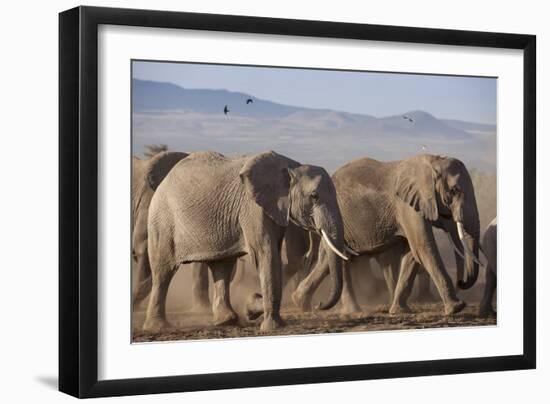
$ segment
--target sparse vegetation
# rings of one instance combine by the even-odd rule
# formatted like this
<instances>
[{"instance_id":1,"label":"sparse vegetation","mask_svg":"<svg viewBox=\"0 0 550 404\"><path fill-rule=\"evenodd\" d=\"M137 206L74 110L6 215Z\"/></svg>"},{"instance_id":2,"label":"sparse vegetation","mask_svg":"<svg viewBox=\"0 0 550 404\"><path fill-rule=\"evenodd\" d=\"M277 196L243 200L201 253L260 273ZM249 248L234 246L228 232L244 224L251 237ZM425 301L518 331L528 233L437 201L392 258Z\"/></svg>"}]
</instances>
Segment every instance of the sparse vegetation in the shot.
<instances>
[{"instance_id":1,"label":"sparse vegetation","mask_svg":"<svg viewBox=\"0 0 550 404\"><path fill-rule=\"evenodd\" d=\"M150 158L154 156L159 153L163 152L168 151L169 147L165 144L149 144L144 146L145 150L143 154L146 158Z\"/></svg>"}]
</instances>

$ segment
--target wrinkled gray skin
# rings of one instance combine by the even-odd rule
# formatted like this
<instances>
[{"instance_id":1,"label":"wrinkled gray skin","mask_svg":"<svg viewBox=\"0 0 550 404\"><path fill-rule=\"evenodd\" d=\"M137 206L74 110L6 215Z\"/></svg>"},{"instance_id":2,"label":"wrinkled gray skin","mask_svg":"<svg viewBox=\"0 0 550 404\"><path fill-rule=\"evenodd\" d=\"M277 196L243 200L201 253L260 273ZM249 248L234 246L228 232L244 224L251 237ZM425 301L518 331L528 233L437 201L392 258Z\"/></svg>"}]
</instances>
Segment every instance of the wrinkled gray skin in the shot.
<instances>
[{"instance_id":1,"label":"wrinkled gray skin","mask_svg":"<svg viewBox=\"0 0 550 404\"><path fill-rule=\"evenodd\" d=\"M456 228L457 220L464 224L465 241L475 256L479 256L479 216L472 181L463 163L456 159L430 155L420 155L396 162L381 162L368 158L359 159L351 162L336 171L333 177L344 222L346 244L359 254L377 255L387 262L382 264L387 279L391 274L399 273L390 312L394 313L410 311L406 303L412 289L414 279L420 267L424 267L430 276L444 304L446 315L462 311L466 304L458 299L450 278L446 271L435 241L432 226L443 228L450 234L458 250L463 253ZM325 275L326 267L322 249L320 249L319 262L307 278L302 281L293 295L294 302L304 310L310 309L312 295ZM466 261L467 278L464 282L463 260L455 253L457 261L457 286L462 289L470 288L478 278L478 264L468 255ZM344 289L342 293L343 312L351 312L359 310L350 282L349 265L344 266Z\"/></svg>"},{"instance_id":2,"label":"wrinkled gray skin","mask_svg":"<svg viewBox=\"0 0 550 404\"><path fill-rule=\"evenodd\" d=\"M300 164L274 152L267 152L231 160L215 152L193 153L176 165L157 189L151 202L148 221L148 246L152 276L152 288L143 329L155 332L168 326L165 310L166 296L170 282L179 265L185 263L206 262L214 279L213 313L215 325L230 324L237 320L237 315L231 306L229 292L229 282L237 258L248 253L259 273L262 294L261 298L264 315L260 330L270 331L284 324L280 318L281 286L281 268L280 247L289 219L304 229L317 232L325 231L336 248L343 252L344 242L344 230L334 187L329 175L323 168ZM332 284L326 308L334 306L340 298L342 287L342 259L332 252L327 258Z\"/></svg>"},{"instance_id":3,"label":"wrinkled gray skin","mask_svg":"<svg viewBox=\"0 0 550 404\"><path fill-rule=\"evenodd\" d=\"M282 278L282 289L289 287L293 292L298 285L309 273L317 259L319 245L321 238L314 232L305 230L290 222L288 223L283 240L281 250ZM253 293L246 302L246 315L249 320L253 320L259 317L263 312L262 302L257 298L261 295L257 293Z\"/></svg>"},{"instance_id":4,"label":"wrinkled gray skin","mask_svg":"<svg viewBox=\"0 0 550 404\"><path fill-rule=\"evenodd\" d=\"M147 222L150 203L155 191L171 169L181 160L187 157L187 153L177 152L161 152L149 159L144 160L133 157L132 162L132 194L133 212L132 217L133 221L132 232L132 254L136 285L133 295L133 304L135 308L148 296L151 289L151 275L148 252L148 239ZM201 271L200 264L196 264L199 268L193 270L193 295L194 310L202 311L211 307L208 298L208 289L205 297L203 291L205 281L204 277L205 271ZM206 276L206 286L209 280Z\"/></svg>"},{"instance_id":5,"label":"wrinkled gray skin","mask_svg":"<svg viewBox=\"0 0 550 404\"><path fill-rule=\"evenodd\" d=\"M492 305L493 296L496 288L497 276L497 218L494 218L492 222L486 228L482 241L482 248L487 260L487 265L485 269L485 284L484 293L480 304L479 311L480 316L495 316L496 313Z\"/></svg>"},{"instance_id":6,"label":"wrinkled gray skin","mask_svg":"<svg viewBox=\"0 0 550 404\"><path fill-rule=\"evenodd\" d=\"M283 240L281 250L282 280L282 290L288 287L293 291L298 285L308 274L317 258L318 246L320 238L316 233L305 230L289 222ZM192 280L194 294L201 297L201 302L208 302L208 310L210 310L208 273L200 268L196 264L192 270L193 277ZM263 312L263 303L259 298L260 294L254 293L248 299L246 305L246 312L248 320L253 320L259 317ZM244 267L237 270L239 263L238 261L231 282L239 283L243 281L246 275ZM241 260L241 265L249 265L249 263ZM199 300L195 296L194 300Z\"/></svg>"}]
</instances>

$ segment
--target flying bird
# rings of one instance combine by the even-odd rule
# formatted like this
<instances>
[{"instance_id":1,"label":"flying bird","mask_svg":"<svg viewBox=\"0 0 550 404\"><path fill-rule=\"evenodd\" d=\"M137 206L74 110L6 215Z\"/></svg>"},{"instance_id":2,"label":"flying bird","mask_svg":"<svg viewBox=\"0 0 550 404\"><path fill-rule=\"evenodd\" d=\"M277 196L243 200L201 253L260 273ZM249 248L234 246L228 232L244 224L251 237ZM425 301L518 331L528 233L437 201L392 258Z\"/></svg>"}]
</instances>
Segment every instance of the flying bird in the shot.
<instances>
[{"instance_id":1,"label":"flying bird","mask_svg":"<svg viewBox=\"0 0 550 404\"><path fill-rule=\"evenodd\" d=\"M427 150L427 146L426 145L422 145L421 148L423 151Z\"/></svg>"},{"instance_id":2,"label":"flying bird","mask_svg":"<svg viewBox=\"0 0 550 404\"><path fill-rule=\"evenodd\" d=\"M253 99L249 98L246 100L246 104L248 104L253 103Z\"/></svg>"},{"instance_id":3,"label":"flying bird","mask_svg":"<svg viewBox=\"0 0 550 404\"><path fill-rule=\"evenodd\" d=\"M401 118L406 119L411 122L414 122L413 119L407 116L404 116Z\"/></svg>"},{"instance_id":4,"label":"flying bird","mask_svg":"<svg viewBox=\"0 0 550 404\"><path fill-rule=\"evenodd\" d=\"M228 107L228 105L225 105L224 109L223 111L226 116L230 111Z\"/></svg>"}]
</instances>

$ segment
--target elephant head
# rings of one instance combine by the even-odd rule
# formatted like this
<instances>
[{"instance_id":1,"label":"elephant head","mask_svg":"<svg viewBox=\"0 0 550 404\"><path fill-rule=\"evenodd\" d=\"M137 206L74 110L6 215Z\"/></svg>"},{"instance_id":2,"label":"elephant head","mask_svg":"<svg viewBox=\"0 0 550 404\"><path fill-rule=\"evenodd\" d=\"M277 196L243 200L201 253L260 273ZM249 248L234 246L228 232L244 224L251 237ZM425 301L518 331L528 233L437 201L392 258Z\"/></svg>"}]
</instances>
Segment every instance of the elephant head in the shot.
<instances>
[{"instance_id":1,"label":"elephant head","mask_svg":"<svg viewBox=\"0 0 550 404\"><path fill-rule=\"evenodd\" d=\"M342 260L348 260L344 252L344 233L343 222L337 200L335 188L329 175L323 168L309 165L302 165L292 160L273 152L266 152L255 156L247 161L240 172L240 176L248 195L262 208L264 213L277 224L284 227L288 226L289 221L306 230L320 235L326 244L332 284L328 302L320 308L327 309L334 306L339 300L342 289Z\"/></svg>"},{"instance_id":2,"label":"elephant head","mask_svg":"<svg viewBox=\"0 0 550 404\"><path fill-rule=\"evenodd\" d=\"M432 222L452 220L461 244L457 245L453 243L456 253L460 255L464 252L467 276L464 282L463 277L463 265L457 265L457 286L462 289L468 289L476 282L479 270L480 222L472 180L464 164L457 159L439 156L427 155L419 155L405 161L397 179L396 190L397 196L410 205L426 219Z\"/></svg>"}]
</instances>

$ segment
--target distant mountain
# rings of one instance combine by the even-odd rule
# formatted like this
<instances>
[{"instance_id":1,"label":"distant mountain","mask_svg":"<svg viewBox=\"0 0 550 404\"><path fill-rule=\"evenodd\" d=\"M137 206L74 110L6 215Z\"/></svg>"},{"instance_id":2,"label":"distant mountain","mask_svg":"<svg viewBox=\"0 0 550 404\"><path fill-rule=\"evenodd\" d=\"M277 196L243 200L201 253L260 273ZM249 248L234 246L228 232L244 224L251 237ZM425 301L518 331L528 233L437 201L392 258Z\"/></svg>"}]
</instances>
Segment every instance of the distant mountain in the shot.
<instances>
[{"instance_id":1,"label":"distant mountain","mask_svg":"<svg viewBox=\"0 0 550 404\"><path fill-rule=\"evenodd\" d=\"M489 134L492 133L496 133L496 125L470 122L460 120L442 119L441 121L450 126L458 129L472 133L481 133L479 134L485 133Z\"/></svg>"},{"instance_id":2,"label":"distant mountain","mask_svg":"<svg viewBox=\"0 0 550 404\"><path fill-rule=\"evenodd\" d=\"M134 79L132 91L133 113L133 142L135 154L141 154L145 144L164 143L173 149L188 151L212 149L225 154L251 152L273 149L301 161L318 164L332 171L353 158L368 156L382 160L394 160L420 153L444 154L454 156L479 170L492 172L496 171L496 126L455 120L439 119L425 111L415 110L392 116L380 118L368 115L321 109L314 109L280 104L257 98L248 94L224 90L186 89L171 83L164 83ZM223 111L226 104L230 111L226 116ZM253 99L252 103L247 104L246 99Z\"/></svg>"},{"instance_id":3,"label":"distant mountain","mask_svg":"<svg viewBox=\"0 0 550 404\"><path fill-rule=\"evenodd\" d=\"M221 114L226 104L230 110L230 114L235 115L266 118L281 118L302 109L255 98L247 94L222 90L200 89L186 89L171 83L148 81L133 79L133 86L132 90L133 106L135 112L170 110L186 110L210 114ZM247 99L252 99L254 103L246 104Z\"/></svg>"},{"instance_id":4,"label":"distant mountain","mask_svg":"<svg viewBox=\"0 0 550 404\"><path fill-rule=\"evenodd\" d=\"M470 140L472 136L463 130L453 127L438 119L427 112L418 110L406 112L402 114L380 119L387 130L394 132L401 131L405 133L413 134L432 137L446 136L455 140Z\"/></svg>"}]
</instances>

